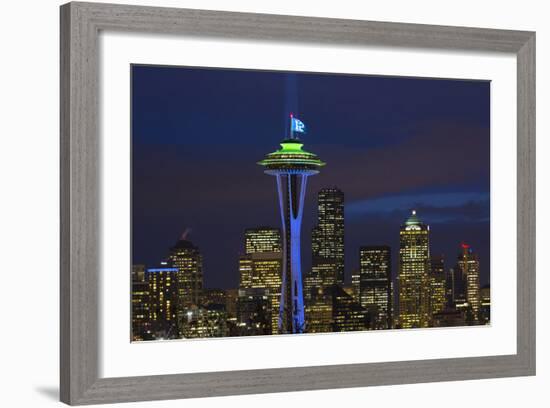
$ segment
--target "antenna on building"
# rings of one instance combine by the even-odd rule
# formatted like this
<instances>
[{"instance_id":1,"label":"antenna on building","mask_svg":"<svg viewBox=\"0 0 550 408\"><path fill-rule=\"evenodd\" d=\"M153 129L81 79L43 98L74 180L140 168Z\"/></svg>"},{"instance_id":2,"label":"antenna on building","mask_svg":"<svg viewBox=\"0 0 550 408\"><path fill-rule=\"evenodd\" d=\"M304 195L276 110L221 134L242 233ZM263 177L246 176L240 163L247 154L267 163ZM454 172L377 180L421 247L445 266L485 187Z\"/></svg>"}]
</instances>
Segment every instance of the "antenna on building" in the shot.
<instances>
[{"instance_id":1,"label":"antenna on building","mask_svg":"<svg viewBox=\"0 0 550 408\"><path fill-rule=\"evenodd\" d=\"M188 235L192 232L191 228L186 228L182 234L181 233L180 240L186 240Z\"/></svg>"}]
</instances>

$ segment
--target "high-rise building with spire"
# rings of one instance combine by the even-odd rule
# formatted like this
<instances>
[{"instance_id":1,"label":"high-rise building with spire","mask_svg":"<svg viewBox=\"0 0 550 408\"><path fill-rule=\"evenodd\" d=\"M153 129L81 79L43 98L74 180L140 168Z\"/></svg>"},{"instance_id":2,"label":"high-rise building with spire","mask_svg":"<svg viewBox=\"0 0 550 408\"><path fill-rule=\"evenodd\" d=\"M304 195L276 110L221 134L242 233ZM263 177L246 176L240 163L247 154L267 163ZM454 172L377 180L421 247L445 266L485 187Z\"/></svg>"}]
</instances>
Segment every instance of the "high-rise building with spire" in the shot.
<instances>
[{"instance_id":1,"label":"high-rise building with spire","mask_svg":"<svg viewBox=\"0 0 550 408\"><path fill-rule=\"evenodd\" d=\"M411 215L401 227L400 232L399 273L398 277L399 309L399 316L398 323L401 328L413 328L428 327L430 323L429 300L429 282L430 260L429 237L429 226L421 222L413 209Z\"/></svg>"},{"instance_id":2,"label":"high-rise building with spire","mask_svg":"<svg viewBox=\"0 0 550 408\"><path fill-rule=\"evenodd\" d=\"M187 310L200 304L203 286L203 280L202 257L198 247L188 240L185 233L170 250L169 257L169 266L177 269L178 312L180 319Z\"/></svg>"}]
</instances>

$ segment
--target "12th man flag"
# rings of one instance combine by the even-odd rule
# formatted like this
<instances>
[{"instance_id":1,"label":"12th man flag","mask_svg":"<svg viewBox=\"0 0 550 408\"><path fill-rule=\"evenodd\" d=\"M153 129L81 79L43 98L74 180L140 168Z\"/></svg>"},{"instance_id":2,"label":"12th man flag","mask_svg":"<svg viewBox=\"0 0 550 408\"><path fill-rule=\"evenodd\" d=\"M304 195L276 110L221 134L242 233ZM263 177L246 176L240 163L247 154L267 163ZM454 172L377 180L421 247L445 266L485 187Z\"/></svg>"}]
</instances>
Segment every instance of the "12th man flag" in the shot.
<instances>
[{"instance_id":1,"label":"12th man flag","mask_svg":"<svg viewBox=\"0 0 550 408\"><path fill-rule=\"evenodd\" d=\"M304 123L298 119L291 116L291 131L294 132L302 133L306 133L306 127Z\"/></svg>"}]
</instances>

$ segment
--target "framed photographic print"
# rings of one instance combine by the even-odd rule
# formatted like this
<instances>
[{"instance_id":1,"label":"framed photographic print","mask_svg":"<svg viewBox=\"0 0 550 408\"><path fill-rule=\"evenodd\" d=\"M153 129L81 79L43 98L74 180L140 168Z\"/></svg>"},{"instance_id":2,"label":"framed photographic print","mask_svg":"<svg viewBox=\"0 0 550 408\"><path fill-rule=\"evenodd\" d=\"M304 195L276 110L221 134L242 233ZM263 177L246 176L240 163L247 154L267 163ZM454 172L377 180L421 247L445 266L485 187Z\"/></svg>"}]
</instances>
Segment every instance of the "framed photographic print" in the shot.
<instances>
[{"instance_id":1,"label":"framed photographic print","mask_svg":"<svg viewBox=\"0 0 550 408\"><path fill-rule=\"evenodd\" d=\"M528 375L535 374L535 117L535 34L528 32L71 2L61 7L61 400L71 405L290 391Z\"/></svg>"}]
</instances>

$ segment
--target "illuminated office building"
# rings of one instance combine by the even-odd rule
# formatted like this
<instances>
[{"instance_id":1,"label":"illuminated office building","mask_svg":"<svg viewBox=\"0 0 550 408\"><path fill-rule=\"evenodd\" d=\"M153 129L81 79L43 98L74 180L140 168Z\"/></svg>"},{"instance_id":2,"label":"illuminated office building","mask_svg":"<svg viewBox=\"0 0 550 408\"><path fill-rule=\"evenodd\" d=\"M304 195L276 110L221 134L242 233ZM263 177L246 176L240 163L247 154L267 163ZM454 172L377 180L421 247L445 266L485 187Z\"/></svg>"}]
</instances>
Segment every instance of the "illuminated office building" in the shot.
<instances>
[{"instance_id":1,"label":"illuminated office building","mask_svg":"<svg viewBox=\"0 0 550 408\"><path fill-rule=\"evenodd\" d=\"M306 323L306 333L321 333L332 332L334 331L333 310L333 299L330 293L326 293L327 287L324 291L321 287L314 287L305 305Z\"/></svg>"},{"instance_id":2,"label":"illuminated office building","mask_svg":"<svg viewBox=\"0 0 550 408\"><path fill-rule=\"evenodd\" d=\"M228 336L236 336L239 334L236 332L237 318L237 308L238 288L233 288L225 290L226 296L225 308L226 310L227 318L226 320L228 328Z\"/></svg>"},{"instance_id":3,"label":"illuminated office building","mask_svg":"<svg viewBox=\"0 0 550 408\"><path fill-rule=\"evenodd\" d=\"M318 194L318 219L317 224L312 231L312 268L311 273L314 277L318 277L321 282L322 287L327 287L334 284L344 285L344 193L336 188L322 188Z\"/></svg>"},{"instance_id":4,"label":"illuminated office building","mask_svg":"<svg viewBox=\"0 0 550 408\"><path fill-rule=\"evenodd\" d=\"M453 293L454 281L454 268L450 268L445 271L445 287L446 307L449 308L453 308L454 306L454 297Z\"/></svg>"},{"instance_id":5,"label":"illuminated office building","mask_svg":"<svg viewBox=\"0 0 550 408\"><path fill-rule=\"evenodd\" d=\"M226 296L226 301L225 305L229 320L233 317L236 317L236 305L238 294L238 289L227 289L225 290Z\"/></svg>"},{"instance_id":6,"label":"illuminated office building","mask_svg":"<svg viewBox=\"0 0 550 408\"><path fill-rule=\"evenodd\" d=\"M442 256L436 256L431 258L430 283L430 311L432 315L440 312L444 310L447 304L446 291L446 276L444 266L444 257Z\"/></svg>"},{"instance_id":7,"label":"illuminated office building","mask_svg":"<svg viewBox=\"0 0 550 408\"><path fill-rule=\"evenodd\" d=\"M178 290L177 286L178 268L164 268L150 268L145 271L145 279L147 280L149 289L150 317L151 329L156 339L170 339L178 337L177 322L177 304Z\"/></svg>"},{"instance_id":8,"label":"illuminated office building","mask_svg":"<svg viewBox=\"0 0 550 408\"><path fill-rule=\"evenodd\" d=\"M305 275L304 281L304 298L306 306L313 298L317 296L317 291L322 291L324 287L322 278L317 274L313 274L311 270Z\"/></svg>"},{"instance_id":9,"label":"illuminated office building","mask_svg":"<svg viewBox=\"0 0 550 408\"><path fill-rule=\"evenodd\" d=\"M391 250L389 246L365 246L360 248L359 300L362 307L369 311L370 319L371 329L384 329L391 328L392 316L391 255Z\"/></svg>"},{"instance_id":10,"label":"illuminated office building","mask_svg":"<svg viewBox=\"0 0 550 408\"><path fill-rule=\"evenodd\" d=\"M472 315L471 317L473 321L477 321L479 319L480 299L480 290L479 275L480 271L479 266L479 261L477 255L473 252L468 244L461 244L462 252L458 260L458 265L463 274L465 298Z\"/></svg>"},{"instance_id":11,"label":"illuminated office building","mask_svg":"<svg viewBox=\"0 0 550 408\"><path fill-rule=\"evenodd\" d=\"M464 312L456 309L448 308L434 314L432 319L432 323L433 327L450 327L463 326L466 324Z\"/></svg>"},{"instance_id":12,"label":"illuminated office building","mask_svg":"<svg viewBox=\"0 0 550 408\"><path fill-rule=\"evenodd\" d=\"M304 282L304 291L306 327L305 331L308 333L324 333L333 331L333 323L332 312L333 308L332 301L332 297L326 293L327 286L324 283L319 275L313 275L310 271L307 275Z\"/></svg>"},{"instance_id":13,"label":"illuminated office building","mask_svg":"<svg viewBox=\"0 0 550 408\"><path fill-rule=\"evenodd\" d=\"M291 333L302 333L305 329L304 304L302 285L301 254L301 227L306 188L307 178L318 173L321 166L325 165L315 154L307 152L302 149L303 143L291 133L290 137L281 142L281 149L269 154L257 164L265 166L265 173L276 177L282 225L283 246L283 267L279 322L279 331L284 334Z\"/></svg>"},{"instance_id":14,"label":"illuminated office building","mask_svg":"<svg viewBox=\"0 0 550 408\"><path fill-rule=\"evenodd\" d=\"M245 255L240 256L239 261L240 285L240 289L267 289L267 293L270 303L270 311L279 311L280 308L281 296L283 261L280 229L265 227L245 229ZM271 320L270 326L273 334L277 334L279 330L279 313L274 313L270 312Z\"/></svg>"},{"instance_id":15,"label":"illuminated office building","mask_svg":"<svg viewBox=\"0 0 550 408\"><path fill-rule=\"evenodd\" d=\"M145 269L145 265L133 265L131 275L131 324L132 322L131 331L132 332L131 339L132 341L153 340L153 335L151 327L150 316L149 284L146 278Z\"/></svg>"},{"instance_id":16,"label":"illuminated office building","mask_svg":"<svg viewBox=\"0 0 550 408\"><path fill-rule=\"evenodd\" d=\"M250 228L245 230L245 254L248 255L255 253L276 252L281 252L281 236L280 229L268 227L259 227L257 228Z\"/></svg>"},{"instance_id":17,"label":"illuminated office building","mask_svg":"<svg viewBox=\"0 0 550 408\"><path fill-rule=\"evenodd\" d=\"M264 288L247 288L243 289L239 289L236 304L236 323L234 335L244 336L251 335L268 335L273 333L272 326L272 303L270 294L268 289Z\"/></svg>"},{"instance_id":18,"label":"illuminated office building","mask_svg":"<svg viewBox=\"0 0 550 408\"><path fill-rule=\"evenodd\" d=\"M429 285L430 254L429 245L429 226L421 222L413 209L411 215L400 228L400 241L398 287L399 299L399 324L400 328L428 327L430 323L429 302L429 295L428 291Z\"/></svg>"},{"instance_id":19,"label":"illuminated office building","mask_svg":"<svg viewBox=\"0 0 550 408\"><path fill-rule=\"evenodd\" d=\"M345 285L341 286L347 294L351 296L355 301L354 294L354 290L353 285L349 284L350 285Z\"/></svg>"},{"instance_id":20,"label":"illuminated office building","mask_svg":"<svg viewBox=\"0 0 550 408\"><path fill-rule=\"evenodd\" d=\"M359 270L354 270L352 273L351 279L351 283L353 291L353 295L354 299L357 303L360 303L360 274Z\"/></svg>"},{"instance_id":21,"label":"illuminated office building","mask_svg":"<svg viewBox=\"0 0 550 408\"><path fill-rule=\"evenodd\" d=\"M253 263L252 260L251 255L239 255L239 269L240 283L239 288L251 288L252 286Z\"/></svg>"},{"instance_id":22,"label":"illuminated office building","mask_svg":"<svg viewBox=\"0 0 550 408\"><path fill-rule=\"evenodd\" d=\"M204 306L217 304L225 306L227 298L226 291L222 289L210 288L203 288L201 305Z\"/></svg>"},{"instance_id":23,"label":"illuminated office building","mask_svg":"<svg viewBox=\"0 0 550 408\"><path fill-rule=\"evenodd\" d=\"M481 324L490 324L490 308L491 304L490 297L490 287L487 285L480 289L480 301L479 320Z\"/></svg>"},{"instance_id":24,"label":"illuminated office building","mask_svg":"<svg viewBox=\"0 0 550 408\"><path fill-rule=\"evenodd\" d=\"M326 289L338 283L342 288L353 291L353 286L349 288L344 288L344 193L336 188L323 188L318 193L318 200L317 207L318 213L317 224L312 230L312 265L311 269L304 279L306 326L306 331L310 333L331 332L335 321L332 316L333 308L332 301L333 297L326 294Z\"/></svg>"},{"instance_id":25,"label":"illuminated office building","mask_svg":"<svg viewBox=\"0 0 550 408\"><path fill-rule=\"evenodd\" d=\"M465 277L463 274L463 269L457 264L455 267L451 268L449 272L452 278L452 306L459 309L463 309L467 306L466 302L465 289ZM461 255L459 255L460 260Z\"/></svg>"},{"instance_id":26,"label":"illuminated office building","mask_svg":"<svg viewBox=\"0 0 550 408\"><path fill-rule=\"evenodd\" d=\"M355 331L365 330L370 327L369 312L358 303L354 301L352 296L345 292L340 285L333 285L325 289L325 293L331 298L332 310L332 320L333 322L332 331L336 332Z\"/></svg>"},{"instance_id":27,"label":"illuminated office building","mask_svg":"<svg viewBox=\"0 0 550 408\"><path fill-rule=\"evenodd\" d=\"M146 279L145 275L146 269L145 265L141 264L135 264L137 265L132 265L131 276L132 283L133 282L144 282Z\"/></svg>"},{"instance_id":28,"label":"illuminated office building","mask_svg":"<svg viewBox=\"0 0 550 408\"><path fill-rule=\"evenodd\" d=\"M182 318L186 310L199 305L201 299L203 284L202 257L198 248L183 237L171 248L169 256L170 266L178 269L178 308L179 318Z\"/></svg>"},{"instance_id":29,"label":"illuminated office building","mask_svg":"<svg viewBox=\"0 0 550 408\"><path fill-rule=\"evenodd\" d=\"M249 255L252 261L252 288L267 289L270 299L271 311L276 311L280 310L282 279L282 252L258 252ZM272 334L277 334L279 331L279 313L271 313L271 321Z\"/></svg>"},{"instance_id":30,"label":"illuminated office building","mask_svg":"<svg viewBox=\"0 0 550 408\"><path fill-rule=\"evenodd\" d=\"M224 304L210 304L210 305L198 307L194 306L186 310L184 317L180 322L180 336L184 338L200 338L225 337L228 335L227 316L226 310Z\"/></svg>"}]
</instances>

